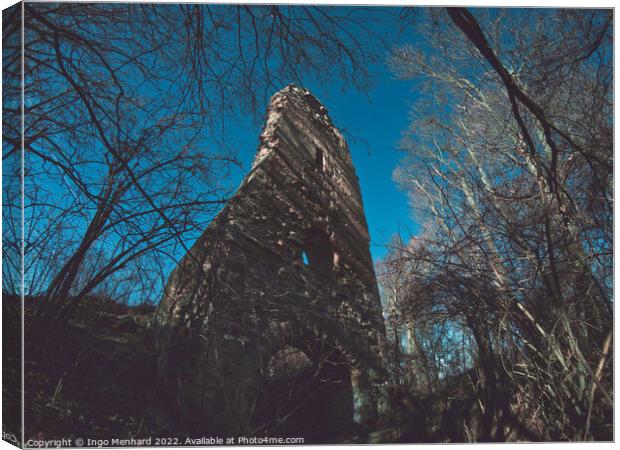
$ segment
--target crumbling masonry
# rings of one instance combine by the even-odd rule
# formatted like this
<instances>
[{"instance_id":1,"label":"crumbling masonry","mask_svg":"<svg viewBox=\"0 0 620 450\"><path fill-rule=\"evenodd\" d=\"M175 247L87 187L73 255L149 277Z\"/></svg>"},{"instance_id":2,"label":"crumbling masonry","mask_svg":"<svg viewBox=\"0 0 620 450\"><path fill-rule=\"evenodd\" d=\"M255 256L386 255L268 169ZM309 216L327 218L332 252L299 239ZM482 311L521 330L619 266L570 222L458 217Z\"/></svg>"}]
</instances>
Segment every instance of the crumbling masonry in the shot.
<instances>
[{"instance_id":1,"label":"crumbling masonry","mask_svg":"<svg viewBox=\"0 0 620 450\"><path fill-rule=\"evenodd\" d=\"M295 434L317 442L374 425L386 407L386 377L382 359L385 331L375 275L369 250L369 237L357 178L346 143L327 115L326 109L307 91L290 85L272 97L255 162L239 189L170 276L164 297L155 315L160 375L187 414L220 435L259 434Z\"/></svg>"}]
</instances>

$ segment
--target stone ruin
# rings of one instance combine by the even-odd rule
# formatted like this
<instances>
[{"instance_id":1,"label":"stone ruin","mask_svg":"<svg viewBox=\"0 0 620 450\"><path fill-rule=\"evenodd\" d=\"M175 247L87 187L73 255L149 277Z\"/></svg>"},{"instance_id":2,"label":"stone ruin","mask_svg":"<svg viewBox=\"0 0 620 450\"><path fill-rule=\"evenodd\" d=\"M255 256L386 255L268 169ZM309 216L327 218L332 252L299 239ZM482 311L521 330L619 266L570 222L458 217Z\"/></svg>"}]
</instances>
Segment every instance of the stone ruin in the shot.
<instances>
[{"instance_id":1,"label":"stone ruin","mask_svg":"<svg viewBox=\"0 0 620 450\"><path fill-rule=\"evenodd\" d=\"M374 270L369 249L369 237L359 185L347 145L320 102L305 89L289 86L272 96L256 159L241 186L172 273L155 316L160 378L174 395L182 410L206 429L221 436L257 435L306 437L306 442L329 442L337 436L353 435L375 426L387 407L387 378L383 360L385 329Z\"/></svg>"}]
</instances>

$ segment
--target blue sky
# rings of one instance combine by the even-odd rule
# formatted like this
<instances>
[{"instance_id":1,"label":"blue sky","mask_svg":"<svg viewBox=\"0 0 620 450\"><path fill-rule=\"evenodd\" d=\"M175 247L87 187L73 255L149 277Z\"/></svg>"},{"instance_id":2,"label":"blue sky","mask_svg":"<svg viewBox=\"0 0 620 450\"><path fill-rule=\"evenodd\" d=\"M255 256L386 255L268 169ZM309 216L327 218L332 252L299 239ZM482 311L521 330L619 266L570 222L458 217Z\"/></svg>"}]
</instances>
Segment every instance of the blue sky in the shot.
<instances>
[{"instance_id":1,"label":"blue sky","mask_svg":"<svg viewBox=\"0 0 620 450\"><path fill-rule=\"evenodd\" d=\"M399 31L398 20L401 9L385 7L359 10L358 15L371 30L353 26L351 33L366 48L378 49L381 37L385 46L379 51L378 60L367 67L371 77L369 89L361 91L350 85L350 80L340 80L334 71L326 70L322 81L308 75L302 86L308 89L326 106L335 125L340 129L347 140L360 184L371 241L370 251L375 262L384 257L388 250L386 246L395 234L401 233L406 237L420 229L411 216L407 197L392 180L392 174L401 157L398 147L401 134L408 127L410 106L416 99L416 93L412 91L413 81L396 80L386 65L389 50L393 45L416 44L415 26L408 27L407 36ZM225 189L238 186L249 170L257 149L263 121L255 118L254 111L239 115L239 108L229 105L236 115L231 117L228 112L222 112L221 120L226 122L220 134L216 127L202 131L194 146L207 153L231 150L241 163L240 167L229 172L218 167L212 170L220 174L217 184ZM153 105L154 114L162 114L158 95L168 94L169 80L176 79L177 72L166 73L145 83L142 73L120 61L126 91L142 97L145 105ZM63 172L47 167L43 161L29 165L41 164L40 170L55 175L36 179L54 199L52 205L71 205L77 201ZM80 152L76 153L82 175L91 184L104 179L105 171L101 172L100 156L106 152L96 143L91 147L78 145ZM170 251L170 261L164 261L164 272L169 273L195 239L204 230L199 227L188 234L183 245ZM70 217L75 223L66 229L67 241L76 242L81 238L88 215L77 214ZM93 254L100 255L113 254L118 242L116 234L111 232L98 241ZM156 119L141 109L128 108L137 130L146 129ZM186 128L179 127L180 131L161 143L160 148L174 147L182 139L189 139ZM270 95L294 80L281 79ZM68 112L69 120L81 120L79 110ZM65 81L60 79L54 90L66 89ZM205 221L214 216L210 209L205 215ZM63 135L59 135L60 146L66 146ZM93 212L96 204L84 201ZM56 216L45 214L41 216L51 221ZM42 225L33 221L31 226L45 229ZM257 106L258 110L264 112L267 104ZM345 7L339 12L346 16L348 11ZM226 32L221 39L225 48ZM219 120L219 111L214 111L215 117ZM234 93L229 98L239 101ZM28 99L26 104L30 106L33 99ZM193 135L195 129L190 128L189 134ZM163 62L163 70L170 70ZM167 183L167 178L156 182ZM40 277L42 283L46 281L46 277Z\"/></svg>"}]
</instances>

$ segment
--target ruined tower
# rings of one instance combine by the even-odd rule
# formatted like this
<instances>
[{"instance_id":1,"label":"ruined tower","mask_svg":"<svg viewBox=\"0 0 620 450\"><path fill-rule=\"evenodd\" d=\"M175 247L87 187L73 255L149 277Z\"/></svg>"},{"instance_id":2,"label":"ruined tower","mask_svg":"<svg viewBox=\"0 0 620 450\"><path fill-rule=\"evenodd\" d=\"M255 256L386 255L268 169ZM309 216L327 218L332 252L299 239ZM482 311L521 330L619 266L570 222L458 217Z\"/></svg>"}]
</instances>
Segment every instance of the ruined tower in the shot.
<instances>
[{"instance_id":1,"label":"ruined tower","mask_svg":"<svg viewBox=\"0 0 620 450\"><path fill-rule=\"evenodd\" d=\"M235 195L217 216L170 276L165 294L155 316L160 374L187 413L218 434L297 435L312 441L322 441L374 425L385 407L386 376L382 358L385 331L375 275L369 250L369 236L357 178L346 143L317 99L304 89L289 85L272 97L255 162Z\"/></svg>"}]
</instances>

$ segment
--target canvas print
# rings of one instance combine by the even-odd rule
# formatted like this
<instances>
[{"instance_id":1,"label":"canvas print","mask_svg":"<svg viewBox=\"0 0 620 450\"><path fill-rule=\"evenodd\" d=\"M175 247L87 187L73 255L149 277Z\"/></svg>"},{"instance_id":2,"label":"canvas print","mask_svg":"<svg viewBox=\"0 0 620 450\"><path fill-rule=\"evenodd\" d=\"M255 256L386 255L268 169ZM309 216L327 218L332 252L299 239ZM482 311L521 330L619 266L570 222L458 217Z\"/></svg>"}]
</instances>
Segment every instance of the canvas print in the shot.
<instances>
[{"instance_id":1,"label":"canvas print","mask_svg":"<svg viewBox=\"0 0 620 450\"><path fill-rule=\"evenodd\" d=\"M425 7L286 4L104 2L25 2L2 10L2 260L3 440L18 447L91 447L613 441L613 254L614 16L612 8Z\"/></svg>"}]
</instances>

